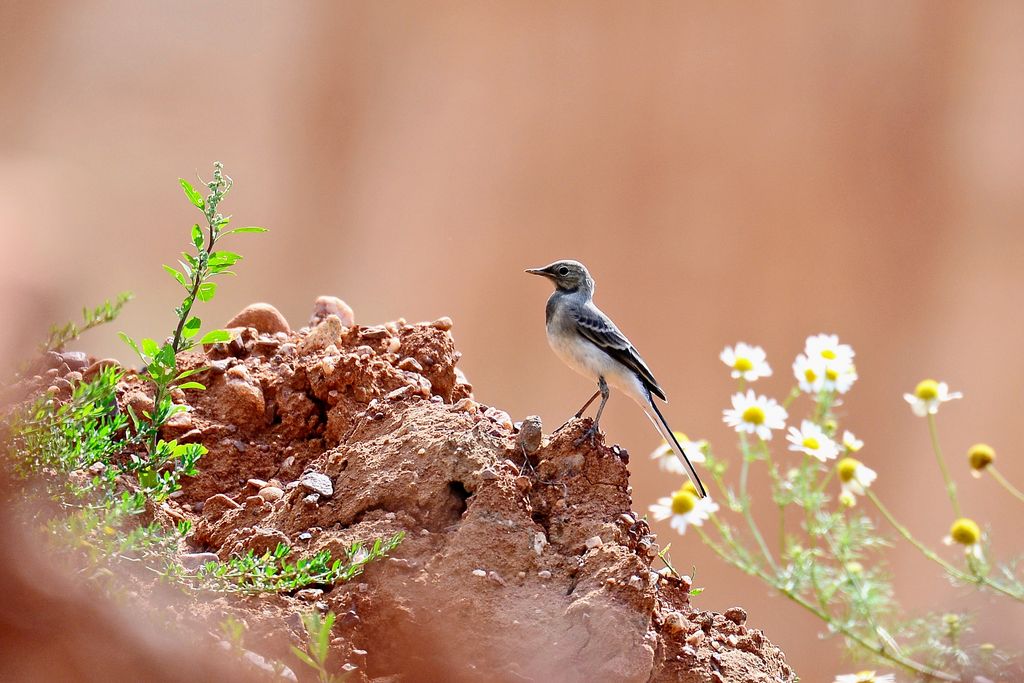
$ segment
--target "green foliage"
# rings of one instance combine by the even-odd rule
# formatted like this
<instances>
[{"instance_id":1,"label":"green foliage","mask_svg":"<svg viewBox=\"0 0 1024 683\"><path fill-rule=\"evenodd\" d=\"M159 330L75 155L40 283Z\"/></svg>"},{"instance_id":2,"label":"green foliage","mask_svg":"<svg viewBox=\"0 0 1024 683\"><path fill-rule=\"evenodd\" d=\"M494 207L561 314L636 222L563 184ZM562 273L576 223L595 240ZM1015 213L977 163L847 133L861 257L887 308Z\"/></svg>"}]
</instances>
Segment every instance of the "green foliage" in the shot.
<instances>
[{"instance_id":1,"label":"green foliage","mask_svg":"<svg viewBox=\"0 0 1024 683\"><path fill-rule=\"evenodd\" d=\"M199 344L209 344L231 340L226 330L212 330L196 341L202 325L201 319L191 314L196 301L207 302L213 299L218 285L211 280L219 275L235 274L229 269L243 257L235 252L215 249L223 235L248 232L264 232L265 228L249 227L226 230L232 218L219 212L220 205L232 188L233 182L223 171L223 166L218 161L214 166L213 178L205 184L209 193L205 199L187 180L178 179L187 199L203 213L206 228L194 223L190 231L191 251L182 252L182 260L178 260L179 269L165 264L164 269L186 292L181 302L175 309L177 323L172 336L161 344L149 337L137 341L122 332L120 336L145 364L144 373L154 387L154 408L152 413L144 415L151 425L149 447L151 461L156 465L177 447L159 441L159 428L185 407L175 404L170 394L172 389L205 390L200 382L185 380L202 369L178 372L177 355ZM138 423L137 416L132 417Z\"/></svg>"},{"instance_id":2,"label":"green foliage","mask_svg":"<svg viewBox=\"0 0 1024 683\"><path fill-rule=\"evenodd\" d=\"M330 643L330 637L335 621L335 614L329 611L322 619L318 613L310 612L303 616L303 624L306 631L307 640L302 649L295 646L291 646L292 653L315 672L319 683L339 683L349 679L349 671L338 674L331 674L327 667Z\"/></svg>"},{"instance_id":3,"label":"green foliage","mask_svg":"<svg viewBox=\"0 0 1024 683\"><path fill-rule=\"evenodd\" d=\"M330 552L325 550L308 557L290 561L291 549L280 543L274 550L258 556L251 550L241 557L233 557L224 562L210 562L192 575L177 570L177 579L196 589L253 594L258 593L291 592L310 586L332 586L336 583L347 581L361 574L367 564L384 557L398 546L404 538L404 532L399 532L387 540L376 539L368 549L358 542L345 549L345 559L332 559Z\"/></svg>"},{"instance_id":4,"label":"green foliage","mask_svg":"<svg viewBox=\"0 0 1024 683\"><path fill-rule=\"evenodd\" d=\"M63 544L82 549L96 563L123 558L137 559L168 546L174 541L155 524L141 525L135 520L150 503L159 503L180 487L180 476L195 474L195 462L206 449L199 444L179 445L173 442L164 445L157 460L140 457L133 452L143 448L146 432L132 431L129 416L117 410L116 387L122 373L114 368L105 368L90 381L77 383L68 402L60 403L45 394L13 419L9 452L15 472L24 478L34 477L49 499L57 503L62 512L41 521L52 536Z\"/></svg>"},{"instance_id":5,"label":"green foliage","mask_svg":"<svg viewBox=\"0 0 1024 683\"><path fill-rule=\"evenodd\" d=\"M83 308L82 313L83 321L80 325L70 321L61 326L55 325L51 326L47 340L39 345L42 351L62 352L67 343L80 337L84 332L100 325L114 321L125 304L133 298L133 294L129 292L121 292L113 302L107 300L101 305L93 309Z\"/></svg>"}]
</instances>

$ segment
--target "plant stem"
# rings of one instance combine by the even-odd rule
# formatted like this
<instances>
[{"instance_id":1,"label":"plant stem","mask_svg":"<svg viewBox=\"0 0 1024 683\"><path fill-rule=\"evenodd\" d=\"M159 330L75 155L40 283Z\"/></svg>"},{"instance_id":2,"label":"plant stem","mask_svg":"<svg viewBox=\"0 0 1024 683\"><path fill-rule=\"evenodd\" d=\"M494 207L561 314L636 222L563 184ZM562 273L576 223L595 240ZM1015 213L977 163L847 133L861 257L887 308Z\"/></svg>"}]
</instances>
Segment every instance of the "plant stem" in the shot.
<instances>
[{"instance_id":1,"label":"plant stem","mask_svg":"<svg viewBox=\"0 0 1024 683\"><path fill-rule=\"evenodd\" d=\"M752 533L766 560L773 570L777 571L777 566L773 556L767 545L751 512L750 498L747 493L747 483L750 459L752 459L746 435L741 433L740 438L743 457L740 476L740 499L742 506L742 513Z\"/></svg>"},{"instance_id":2,"label":"plant stem","mask_svg":"<svg viewBox=\"0 0 1024 683\"><path fill-rule=\"evenodd\" d=\"M745 567L740 564L711 539L703 529L694 527L704 542L725 562L747 573L752 573L779 592L817 617L831 629L843 635L867 651L891 662L912 673L939 680L955 682L957 678L944 672L932 669L903 655L888 651L884 645L871 643L842 624L835 622L828 612L810 603L801 596L775 583L771 578L755 567Z\"/></svg>"},{"instance_id":3,"label":"plant stem","mask_svg":"<svg viewBox=\"0 0 1024 683\"><path fill-rule=\"evenodd\" d=\"M866 495L875 505L891 525L909 542L913 545L928 559L939 565L952 577L965 583L981 586L986 586L995 591L1020 602L1024 602L1024 595L1019 594L981 574L973 566L971 575L959 569L939 556L932 550L914 537L908 529L896 520L890 511L886 508L872 491L867 490Z\"/></svg>"},{"instance_id":4,"label":"plant stem","mask_svg":"<svg viewBox=\"0 0 1024 683\"><path fill-rule=\"evenodd\" d=\"M1024 494L1010 483L994 466L990 464L986 468L1001 486L1009 492L1009 493L1022 502L1024 502Z\"/></svg>"},{"instance_id":5,"label":"plant stem","mask_svg":"<svg viewBox=\"0 0 1024 683\"><path fill-rule=\"evenodd\" d=\"M948 495L950 499L955 514L958 518L963 516L956 492L956 486L949 473L940 446L937 433L937 429L934 414L928 413L927 418L932 445L934 451L946 485Z\"/></svg>"}]
</instances>

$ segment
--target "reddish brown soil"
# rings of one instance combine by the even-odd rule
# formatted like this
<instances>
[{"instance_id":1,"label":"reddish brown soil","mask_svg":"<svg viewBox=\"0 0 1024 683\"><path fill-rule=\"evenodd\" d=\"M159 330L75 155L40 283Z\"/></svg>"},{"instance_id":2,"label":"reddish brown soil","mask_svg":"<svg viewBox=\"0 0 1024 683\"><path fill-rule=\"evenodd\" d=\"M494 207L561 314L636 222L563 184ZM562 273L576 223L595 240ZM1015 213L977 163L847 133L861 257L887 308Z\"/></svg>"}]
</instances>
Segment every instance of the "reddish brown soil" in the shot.
<instances>
[{"instance_id":1,"label":"reddish brown soil","mask_svg":"<svg viewBox=\"0 0 1024 683\"><path fill-rule=\"evenodd\" d=\"M346 545L405 531L406 539L389 559L369 565L364 575L324 593L319 606L340 615L332 643L333 662L355 664L360 676L377 681L795 681L781 651L745 622L745 613L737 608L724 615L692 609L685 580L651 571L657 548L646 524L631 509L627 451L602 444L573 446L590 421L578 420L556 435L544 437L526 469L520 435L505 412L477 404L455 367L458 358L446 318L434 323L347 327L318 307L318 326L288 333L264 310L250 320L270 319L264 332L246 327L234 342L181 356L182 366L214 365L196 378L209 388L179 395L192 409L168 426L165 437L202 442L210 451L200 462L201 472L160 513L195 521L186 552L211 551L223 558L253 548L260 552L284 541L303 554L327 548L337 556ZM233 612L249 625L248 648L286 660L280 633L299 641L299 615L312 607L298 596L203 599L178 610L214 616ZM131 374L120 391L124 402L143 409L149 399L144 385ZM316 497L297 482L306 471L328 476L334 494Z\"/></svg>"}]
</instances>

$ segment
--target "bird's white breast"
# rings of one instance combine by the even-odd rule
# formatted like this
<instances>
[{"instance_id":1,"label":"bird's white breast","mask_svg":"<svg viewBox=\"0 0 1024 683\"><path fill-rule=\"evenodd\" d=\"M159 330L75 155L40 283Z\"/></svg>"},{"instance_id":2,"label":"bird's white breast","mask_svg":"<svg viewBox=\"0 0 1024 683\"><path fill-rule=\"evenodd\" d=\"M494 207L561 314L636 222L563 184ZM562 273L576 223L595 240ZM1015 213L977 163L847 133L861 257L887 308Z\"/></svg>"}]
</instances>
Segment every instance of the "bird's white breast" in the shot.
<instances>
[{"instance_id":1,"label":"bird's white breast","mask_svg":"<svg viewBox=\"0 0 1024 683\"><path fill-rule=\"evenodd\" d=\"M599 376L603 376L610 385L623 391L643 405L646 401L644 397L645 390L633 371L624 366L595 345L587 340L574 330L564 331L560 328L558 320L554 320L547 327L547 336L549 344L556 355L567 365L580 374L596 382Z\"/></svg>"}]
</instances>

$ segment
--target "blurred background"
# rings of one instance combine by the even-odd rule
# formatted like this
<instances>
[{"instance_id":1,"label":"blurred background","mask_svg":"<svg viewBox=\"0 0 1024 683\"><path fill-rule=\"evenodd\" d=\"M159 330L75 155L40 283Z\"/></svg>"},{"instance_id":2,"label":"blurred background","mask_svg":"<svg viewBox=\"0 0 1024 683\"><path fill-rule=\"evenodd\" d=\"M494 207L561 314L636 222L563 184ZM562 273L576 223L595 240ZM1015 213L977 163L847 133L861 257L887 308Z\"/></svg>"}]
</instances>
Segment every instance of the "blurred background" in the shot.
<instances>
[{"instance_id":1,"label":"blurred background","mask_svg":"<svg viewBox=\"0 0 1024 683\"><path fill-rule=\"evenodd\" d=\"M741 340L764 345L776 374L755 387L781 399L793 383L790 366L808 334L831 331L855 348L860 379L840 410L844 423L866 442L860 458L880 473L876 491L920 537L939 546L952 520L923 420L913 417L901 396L927 375L947 382L967 398L943 407L938 426L969 516L989 521L998 556L1020 551L1024 517L1004 490L969 477L963 453L976 440L994 445L1004 474L1022 484L1024 220L1024 5L1015 2L703 3L558 3L122 2L33 0L0 3L0 293L5 304L0 347L8 364L45 336L46 328L128 288L138 295L115 325L90 333L78 346L94 354L130 359L115 332L157 337L170 328L178 286L159 269L186 246L188 228L197 217L175 180L208 174L218 159L237 183L225 207L240 225L266 225L269 235L239 237L234 248L246 257L201 317L212 327L254 300L272 302L298 328L306 323L315 296L332 293L350 302L360 323L452 316L463 366L480 400L521 417L536 412L552 430L588 397L594 387L560 364L545 344L542 315L550 285L521 271L569 256L586 262L598 281L597 302L636 343L673 401L665 412L676 428L736 459L732 436L720 419L735 385L717 356L723 346ZM713 557L694 534L675 539L667 527L657 529L679 568L696 567L697 607L718 610L741 604L809 681L852 668L814 619ZM975 637L1013 647L1024 629L1024 609L950 587L934 566L901 545L892 570L908 611L967 609L984 613ZM641 510L679 485L646 458L659 439L637 406L614 393L603 423L609 438L631 450L635 508ZM774 510L763 487L754 501L768 521Z\"/></svg>"}]
</instances>

